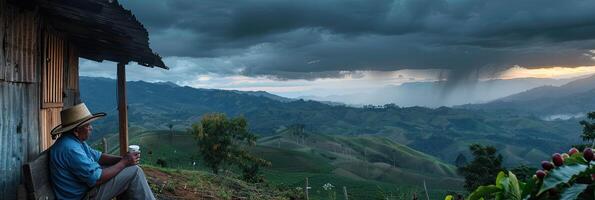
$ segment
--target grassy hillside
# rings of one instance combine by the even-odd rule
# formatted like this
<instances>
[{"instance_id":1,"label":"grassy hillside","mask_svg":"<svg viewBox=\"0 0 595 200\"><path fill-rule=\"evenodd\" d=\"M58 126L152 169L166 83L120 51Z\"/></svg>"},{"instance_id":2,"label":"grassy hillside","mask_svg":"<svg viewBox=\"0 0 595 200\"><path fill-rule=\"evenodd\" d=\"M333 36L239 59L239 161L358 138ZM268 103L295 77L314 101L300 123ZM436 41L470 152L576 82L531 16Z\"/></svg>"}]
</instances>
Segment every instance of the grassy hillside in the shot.
<instances>
[{"instance_id":1,"label":"grassy hillside","mask_svg":"<svg viewBox=\"0 0 595 200\"><path fill-rule=\"evenodd\" d=\"M267 137L261 139L258 147L253 151L257 154L272 161L271 173L282 172L278 182L293 185L300 185L306 176L320 185L325 184L324 180L333 180L335 184L348 185L359 194L367 194L371 191L382 192L376 187L385 188L394 188L386 190L395 193L395 186L402 190L415 191L421 191L421 187L425 181L436 197L441 196L447 191L456 191L461 189L462 179L456 176L455 168L451 165L445 164L433 157L422 153L384 138L375 136L334 136L311 134L304 137L294 136L288 133L282 133L279 135ZM301 174L305 171L318 173Z\"/></svg>"},{"instance_id":2,"label":"grassy hillside","mask_svg":"<svg viewBox=\"0 0 595 200\"><path fill-rule=\"evenodd\" d=\"M373 199L391 195L411 195L415 193L421 194L424 180L432 197L441 197L449 191L462 191L462 179L456 176L454 167L443 163L435 158L389 140L373 136L339 136L311 135L301 138L295 137L288 133L283 133L279 135L267 137L260 139L258 145L252 149L253 153L270 161L272 166L264 170L264 175L271 184L287 189L304 188L306 176L309 178L309 184L313 188L310 195L315 199L326 199L328 193L321 188L323 184L330 183L336 186L337 195L342 194L341 187L346 186L350 196L354 199ZM172 138L169 131L148 131L132 134L130 144L141 144L142 158L142 164L157 165L158 158L166 163L166 167L189 170L209 171L202 164L193 136L183 132L175 132ZM109 140L116 140L115 136Z\"/></svg>"},{"instance_id":3,"label":"grassy hillside","mask_svg":"<svg viewBox=\"0 0 595 200\"><path fill-rule=\"evenodd\" d=\"M166 200L169 199L243 199L258 200L262 199L273 200L287 200L293 197L299 197L299 191L286 190L266 184L257 184L247 183L237 179L223 175L215 175L207 172L201 171L183 170L159 167L148 165L142 165L150 186L157 198Z\"/></svg>"}]
</instances>

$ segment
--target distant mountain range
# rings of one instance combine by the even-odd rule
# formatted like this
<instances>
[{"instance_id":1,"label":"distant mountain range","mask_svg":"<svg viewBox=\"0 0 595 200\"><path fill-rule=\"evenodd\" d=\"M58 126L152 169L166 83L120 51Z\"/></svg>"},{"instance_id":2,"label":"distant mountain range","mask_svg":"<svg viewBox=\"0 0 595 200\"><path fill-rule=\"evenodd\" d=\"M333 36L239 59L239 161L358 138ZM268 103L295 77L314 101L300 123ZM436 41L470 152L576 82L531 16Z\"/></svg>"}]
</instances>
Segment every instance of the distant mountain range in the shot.
<instances>
[{"instance_id":1,"label":"distant mountain range","mask_svg":"<svg viewBox=\"0 0 595 200\"><path fill-rule=\"evenodd\" d=\"M368 105L366 104L381 105L392 103L401 106L407 107L412 106L436 107L457 105L475 103L484 103L521 92L534 88L547 85L554 86L559 86L574 80L575 79L557 79L535 78L520 78L518 79L509 79L505 80L501 79L482 81L456 83L452 83L444 81L432 82L418 82L406 83L399 85L388 86L372 91L362 91L361 93L341 95L317 96L303 96L299 98L320 101L339 102L351 105Z\"/></svg>"},{"instance_id":2,"label":"distant mountain range","mask_svg":"<svg viewBox=\"0 0 595 200\"><path fill-rule=\"evenodd\" d=\"M521 113L539 116L544 119L550 120L575 118L584 116L585 112L595 111L595 75L589 77L575 80L560 86L545 86L539 87L492 101L484 104L473 104L460 106L460 108L473 109L477 109L489 111L504 111Z\"/></svg>"},{"instance_id":3,"label":"distant mountain range","mask_svg":"<svg viewBox=\"0 0 595 200\"><path fill-rule=\"evenodd\" d=\"M467 154L467 146L472 143L494 144L506 158L508 164L523 162L538 163L539 160L547 158L551 152L565 150L570 144L577 143L580 128L577 122L572 120L551 122L545 121L535 117L495 112L448 108L442 107L434 109L421 107L412 107L404 108L393 105L359 108L339 105L334 106L314 101L284 99L264 92L244 92L183 87L168 83L150 83L141 81L127 82L129 117L132 132L139 129L148 130L167 129L168 124L174 125L174 129L185 130L189 125L198 121L204 113L220 112L232 116L244 116L248 120L251 130L263 136L275 135L285 128L295 124L304 124L308 132L315 134L348 135L372 135L381 136L452 163L459 153ZM80 77L81 97L94 112L108 112L106 119L96 121L93 139L97 139L103 135L117 131L116 84L114 79Z\"/></svg>"}]
</instances>

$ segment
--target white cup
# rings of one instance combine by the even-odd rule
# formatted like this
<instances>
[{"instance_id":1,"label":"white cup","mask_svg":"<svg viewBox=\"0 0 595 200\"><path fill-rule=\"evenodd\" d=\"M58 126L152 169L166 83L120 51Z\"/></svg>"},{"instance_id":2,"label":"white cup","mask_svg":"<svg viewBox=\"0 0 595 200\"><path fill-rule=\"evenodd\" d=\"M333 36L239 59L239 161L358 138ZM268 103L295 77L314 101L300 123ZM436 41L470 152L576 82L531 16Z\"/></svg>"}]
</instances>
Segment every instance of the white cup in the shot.
<instances>
[{"instance_id":1,"label":"white cup","mask_svg":"<svg viewBox=\"0 0 595 200\"><path fill-rule=\"evenodd\" d=\"M128 148L128 152L139 152L140 154L140 146L138 145L129 145Z\"/></svg>"}]
</instances>

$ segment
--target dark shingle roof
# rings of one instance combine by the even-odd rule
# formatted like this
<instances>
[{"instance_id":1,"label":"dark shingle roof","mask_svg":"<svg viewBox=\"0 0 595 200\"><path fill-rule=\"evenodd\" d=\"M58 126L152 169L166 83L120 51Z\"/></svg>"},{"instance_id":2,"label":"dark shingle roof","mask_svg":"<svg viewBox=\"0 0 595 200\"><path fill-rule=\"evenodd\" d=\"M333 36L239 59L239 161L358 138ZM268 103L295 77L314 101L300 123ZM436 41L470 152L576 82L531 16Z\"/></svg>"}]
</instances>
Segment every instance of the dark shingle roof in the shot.
<instances>
[{"instance_id":1,"label":"dark shingle roof","mask_svg":"<svg viewBox=\"0 0 595 200\"><path fill-rule=\"evenodd\" d=\"M131 11L124 8L115 0L37 0L41 14L41 19L45 21L52 28L62 33L73 43L74 43L79 51L79 56L88 59L98 61L108 60L116 62L122 62L126 63L132 61L148 67L157 67L168 69L163 62L160 56L152 51L149 45L148 33L144 26L138 21Z\"/></svg>"}]
</instances>

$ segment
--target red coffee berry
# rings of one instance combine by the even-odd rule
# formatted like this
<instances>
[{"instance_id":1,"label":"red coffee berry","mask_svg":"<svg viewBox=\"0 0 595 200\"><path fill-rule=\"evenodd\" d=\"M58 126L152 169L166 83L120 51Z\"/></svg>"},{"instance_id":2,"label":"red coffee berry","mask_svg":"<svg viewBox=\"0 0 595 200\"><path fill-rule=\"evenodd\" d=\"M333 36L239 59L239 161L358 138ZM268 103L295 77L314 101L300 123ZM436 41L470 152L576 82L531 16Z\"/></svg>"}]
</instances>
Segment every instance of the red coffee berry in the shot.
<instances>
[{"instance_id":1,"label":"red coffee berry","mask_svg":"<svg viewBox=\"0 0 595 200\"><path fill-rule=\"evenodd\" d=\"M564 159L561 154L557 153L556 153L552 155L552 160L555 166L562 166L564 163Z\"/></svg>"},{"instance_id":2,"label":"red coffee berry","mask_svg":"<svg viewBox=\"0 0 595 200\"><path fill-rule=\"evenodd\" d=\"M585 160L590 161L592 161L594 157L594 154L592 149L590 148L586 148L585 150L584 148L583 154L583 158L584 156Z\"/></svg>"},{"instance_id":3,"label":"red coffee berry","mask_svg":"<svg viewBox=\"0 0 595 200\"><path fill-rule=\"evenodd\" d=\"M540 179L543 179L547 174L545 171L541 170L537 170L536 172L536 176Z\"/></svg>"},{"instance_id":4,"label":"red coffee berry","mask_svg":"<svg viewBox=\"0 0 595 200\"><path fill-rule=\"evenodd\" d=\"M554 164L548 161L543 161L542 160L541 165L544 170L552 170L554 168Z\"/></svg>"}]
</instances>

